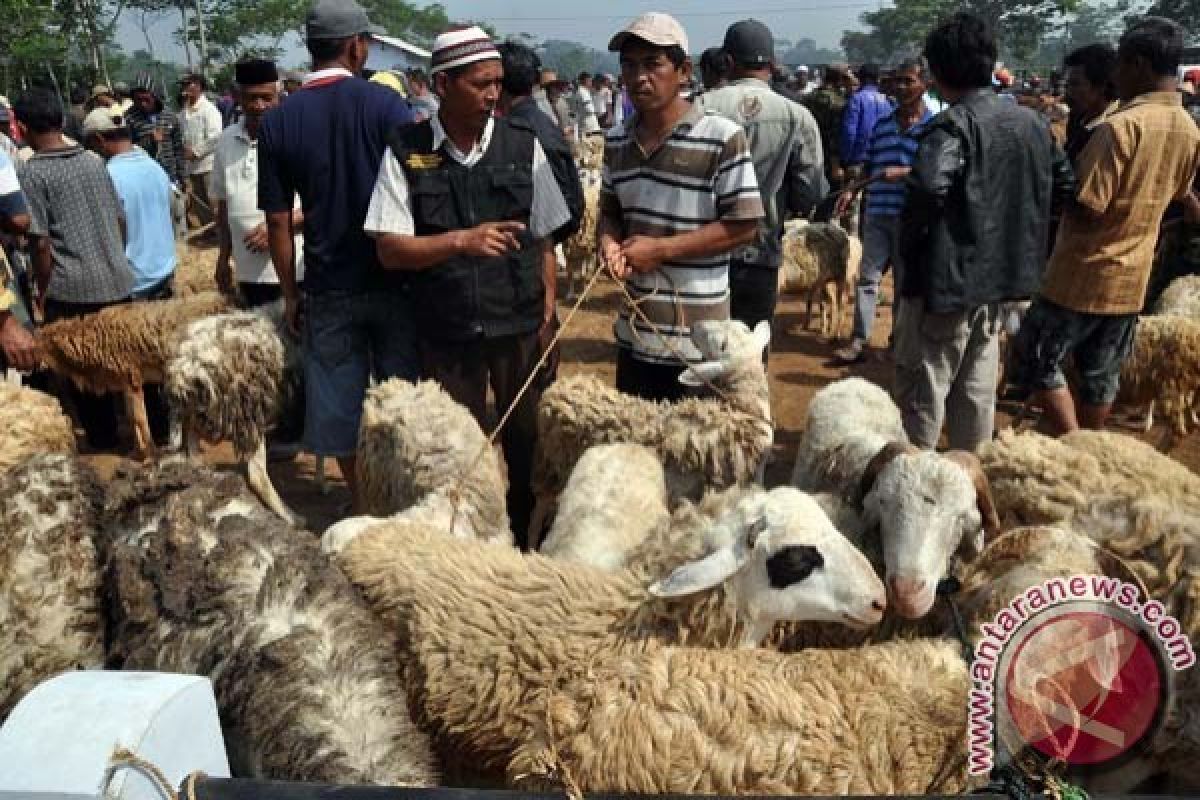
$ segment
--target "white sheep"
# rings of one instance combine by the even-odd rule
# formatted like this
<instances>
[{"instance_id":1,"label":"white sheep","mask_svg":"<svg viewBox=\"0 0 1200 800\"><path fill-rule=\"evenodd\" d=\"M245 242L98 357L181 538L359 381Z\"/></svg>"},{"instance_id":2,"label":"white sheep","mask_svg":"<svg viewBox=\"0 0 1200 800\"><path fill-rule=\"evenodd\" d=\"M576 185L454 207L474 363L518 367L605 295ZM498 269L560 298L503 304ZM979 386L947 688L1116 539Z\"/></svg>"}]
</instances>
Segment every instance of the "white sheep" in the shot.
<instances>
[{"instance_id":1,"label":"white sheep","mask_svg":"<svg viewBox=\"0 0 1200 800\"><path fill-rule=\"evenodd\" d=\"M654 451L641 445L620 443L590 447L577 462L560 497L553 526L539 549L543 555L590 565L609 571L622 567L631 552L670 518L664 468Z\"/></svg>"},{"instance_id":2,"label":"white sheep","mask_svg":"<svg viewBox=\"0 0 1200 800\"><path fill-rule=\"evenodd\" d=\"M822 335L834 339L840 339L843 321L853 309L852 299L861 264L862 250L861 241L835 223L793 224L784 240L784 260L780 269L779 286L781 292L807 290L804 329L808 329L811 323L813 303L819 295L820 331Z\"/></svg>"},{"instance_id":3,"label":"white sheep","mask_svg":"<svg viewBox=\"0 0 1200 800\"><path fill-rule=\"evenodd\" d=\"M1160 295L1154 307L1154 313L1181 316L1200 322L1200 275L1184 275L1173 280Z\"/></svg>"},{"instance_id":4,"label":"white sheep","mask_svg":"<svg viewBox=\"0 0 1200 800\"><path fill-rule=\"evenodd\" d=\"M599 185L588 183L583 186L584 207L579 228L562 246L566 263L567 290L566 299L570 300L575 297L577 280L581 280L584 284L591 278L598 266L596 246L599 215Z\"/></svg>"},{"instance_id":5,"label":"white sheep","mask_svg":"<svg viewBox=\"0 0 1200 800\"><path fill-rule=\"evenodd\" d=\"M907 618L917 618L930 611L938 582L947 574L955 554L971 559L982 548L985 535L996 535L1000 529L986 479L974 454L953 451L945 454L917 450L907 441L897 408L884 390L862 378L851 378L833 383L817 392L810 404L792 476L793 486L812 492L830 491L862 508L864 526L879 527L883 560L894 609Z\"/></svg>"},{"instance_id":6,"label":"white sheep","mask_svg":"<svg viewBox=\"0 0 1200 800\"><path fill-rule=\"evenodd\" d=\"M57 399L40 391L0 382L0 438L0 474L13 468L29 457L38 454L54 454L73 455L76 451L74 427L70 417L65 414Z\"/></svg>"},{"instance_id":7,"label":"white sheep","mask_svg":"<svg viewBox=\"0 0 1200 800\"><path fill-rule=\"evenodd\" d=\"M1143 429L1148 432L1153 425L1154 411L1159 411L1167 416L1176 435L1186 435L1190 422L1195 425L1200 399L1200 320L1174 314L1139 316L1131 352L1121 366L1118 403L1148 407Z\"/></svg>"},{"instance_id":8,"label":"white sheep","mask_svg":"<svg viewBox=\"0 0 1200 800\"><path fill-rule=\"evenodd\" d=\"M299 534L255 503L238 477L169 461L158 468L121 474L112 483L104 529L110 560L110 665L118 668L204 674L212 679L235 776L281 780L419 786L437 785L437 771L427 739L413 725L406 708L400 667L385 630L358 598L354 590L321 553L315 538Z\"/></svg>"},{"instance_id":9,"label":"white sheep","mask_svg":"<svg viewBox=\"0 0 1200 800\"><path fill-rule=\"evenodd\" d=\"M665 466L669 495L673 504L685 496L697 500L705 488L722 488L751 481L764 462L774 439L768 384L761 356L770 339L769 325L763 321L752 332L740 321L701 321L692 328L692 339L705 361L688 367L679 380L700 389L711 383L721 393L714 397L689 397L674 403L654 403L618 391L591 375L562 377L543 393L538 410L538 437L533 470L533 486L537 500L530 531L537 534L578 459L593 445L624 442L640 444L654 450Z\"/></svg>"},{"instance_id":10,"label":"white sheep","mask_svg":"<svg viewBox=\"0 0 1200 800\"><path fill-rule=\"evenodd\" d=\"M186 327L166 366L166 392L182 428L188 456L194 455L193 437L198 435L211 443L230 441L238 458L245 464L248 483L265 506L295 527L304 527L304 520L285 505L271 481L267 466L266 438L293 394L299 391L299 353L283 332L282 306L278 305L250 311L235 311L198 319Z\"/></svg>"},{"instance_id":11,"label":"white sheep","mask_svg":"<svg viewBox=\"0 0 1200 800\"><path fill-rule=\"evenodd\" d=\"M93 541L90 474L71 456L60 454L38 454L0 473L0 721L5 717L22 696L40 682L68 669L101 667L104 662L104 620L100 599L101 571Z\"/></svg>"},{"instance_id":12,"label":"white sheep","mask_svg":"<svg viewBox=\"0 0 1200 800\"><path fill-rule=\"evenodd\" d=\"M491 543L457 540L398 518L386 522L349 520L329 528L322 542L380 618L399 635L402 661L409 665L410 695L421 699L421 718L465 760L502 770L511 754L511 742L525 736L531 724L531 697L562 671L615 651L652 649L664 642L749 647L762 640L781 619L821 619L868 628L882 617L885 590L868 562L829 522L812 499L787 487L751 493L717 524L713 536L726 544L700 561L690 562L647 589L643 579L629 571L608 573Z\"/></svg>"},{"instance_id":13,"label":"white sheep","mask_svg":"<svg viewBox=\"0 0 1200 800\"><path fill-rule=\"evenodd\" d=\"M365 514L384 518L416 505L433 492L441 492L454 508L451 518L459 535L469 531L477 538L511 543L513 539L506 508L506 488L499 457L471 413L456 401L435 381L422 381L415 384L399 379L392 379L369 389L365 397L357 447L358 478Z\"/></svg>"}]
</instances>

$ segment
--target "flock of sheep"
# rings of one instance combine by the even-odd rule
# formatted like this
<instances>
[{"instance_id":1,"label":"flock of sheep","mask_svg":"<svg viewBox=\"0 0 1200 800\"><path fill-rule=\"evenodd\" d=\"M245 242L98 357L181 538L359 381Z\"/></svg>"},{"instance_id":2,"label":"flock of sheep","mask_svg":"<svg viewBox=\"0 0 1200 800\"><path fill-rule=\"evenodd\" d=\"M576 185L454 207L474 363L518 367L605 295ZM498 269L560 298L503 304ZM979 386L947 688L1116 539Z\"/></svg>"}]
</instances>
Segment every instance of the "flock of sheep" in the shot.
<instances>
[{"instance_id":1,"label":"flock of sheep","mask_svg":"<svg viewBox=\"0 0 1200 800\"><path fill-rule=\"evenodd\" d=\"M535 470L539 518L549 532L538 554L517 551L507 515L503 464L470 414L434 384L388 381L368 391L359 438L359 476L369 516L349 518L316 536L281 501L266 475L263 440L293 388L296 358L275 310L236 311L204 292L99 316L85 336L49 335L52 368L83 385L137 393L145 381L162 380L185 436L230 441L249 466L246 480L179 456L124 467L102 482L75 453L71 424L55 401L30 389L0 387L0 719L37 683L68 668L146 669L202 674L212 679L234 773L270 779L419 786L473 782L584 793L871 794L958 793L978 787L966 763L969 673L954 617L960 613L968 639L1017 593L1050 578L1078 574L1135 575L1200 643L1200 477L1135 438L1084 431L1057 440L1010 430L975 453L933 453L910 446L888 393L858 378L831 383L811 401L790 484L767 490L757 478L775 439L763 353L771 334L733 322L699 323L692 338L704 358L680 379L710 391L670 405L644 402L587 376L563 378L542 396ZM1200 671L1181 674L1162 733L1100 788L1125 792L1153 777L1177 792L1200 787ZM1175 400L1196 400L1177 382Z\"/></svg>"}]
</instances>

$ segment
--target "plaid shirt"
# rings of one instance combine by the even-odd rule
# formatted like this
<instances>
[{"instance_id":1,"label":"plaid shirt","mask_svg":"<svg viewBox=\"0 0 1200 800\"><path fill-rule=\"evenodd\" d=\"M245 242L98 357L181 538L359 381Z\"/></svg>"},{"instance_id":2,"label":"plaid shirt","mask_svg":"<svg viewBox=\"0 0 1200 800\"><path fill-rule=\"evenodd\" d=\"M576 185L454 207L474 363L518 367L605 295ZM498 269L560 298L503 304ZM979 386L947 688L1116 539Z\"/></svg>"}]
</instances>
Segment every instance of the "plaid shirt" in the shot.
<instances>
[{"instance_id":1,"label":"plaid shirt","mask_svg":"<svg viewBox=\"0 0 1200 800\"><path fill-rule=\"evenodd\" d=\"M156 124L153 117L135 106L126 115L135 143L157 160L173 183L182 184L186 176L186 167L183 155L183 140L181 124L176 113L165 109L152 116L157 117L157 127L165 132L161 142L156 141L154 135Z\"/></svg>"}]
</instances>

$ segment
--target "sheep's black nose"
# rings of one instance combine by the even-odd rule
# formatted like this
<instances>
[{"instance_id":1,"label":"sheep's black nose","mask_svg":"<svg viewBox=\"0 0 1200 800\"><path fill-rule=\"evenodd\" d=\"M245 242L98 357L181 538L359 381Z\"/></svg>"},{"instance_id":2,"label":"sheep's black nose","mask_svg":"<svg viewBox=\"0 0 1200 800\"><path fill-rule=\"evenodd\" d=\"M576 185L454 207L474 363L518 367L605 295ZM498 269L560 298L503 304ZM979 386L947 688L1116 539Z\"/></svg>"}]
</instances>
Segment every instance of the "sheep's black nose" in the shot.
<instances>
[{"instance_id":1,"label":"sheep's black nose","mask_svg":"<svg viewBox=\"0 0 1200 800\"><path fill-rule=\"evenodd\" d=\"M885 610L885 603L879 600L873 601L871 606L873 610L881 612Z\"/></svg>"}]
</instances>

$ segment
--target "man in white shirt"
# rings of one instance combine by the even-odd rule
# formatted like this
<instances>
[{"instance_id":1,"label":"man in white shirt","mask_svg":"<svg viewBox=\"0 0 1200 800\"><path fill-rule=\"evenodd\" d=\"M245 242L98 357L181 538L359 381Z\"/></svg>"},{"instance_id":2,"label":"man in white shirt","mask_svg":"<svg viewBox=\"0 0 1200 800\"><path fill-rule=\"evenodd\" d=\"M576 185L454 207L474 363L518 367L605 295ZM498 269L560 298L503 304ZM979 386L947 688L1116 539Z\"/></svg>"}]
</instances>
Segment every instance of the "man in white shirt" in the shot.
<instances>
[{"instance_id":1,"label":"man in white shirt","mask_svg":"<svg viewBox=\"0 0 1200 800\"><path fill-rule=\"evenodd\" d=\"M184 156L187 167L191 205L200 228L214 221L214 213L210 191L210 183L213 166L213 151L223 127L221 113L207 98L204 93L208 83L202 75L195 74L186 76L183 80L184 107L180 115L184 146Z\"/></svg>"},{"instance_id":2,"label":"man in white shirt","mask_svg":"<svg viewBox=\"0 0 1200 800\"><path fill-rule=\"evenodd\" d=\"M258 134L263 115L280 103L279 79L276 65L270 60L252 59L235 64L236 89L243 117L221 133L214 148L211 193L214 202L219 245L215 281L225 291L233 290L235 284L245 306L251 308L269 304L282 299L282 290L269 252L265 214L258 207ZM297 256L296 275L298 284L303 278L302 237L297 235L295 249ZM297 196L293 219L293 230L302 230L303 213Z\"/></svg>"},{"instance_id":3,"label":"man in white shirt","mask_svg":"<svg viewBox=\"0 0 1200 800\"><path fill-rule=\"evenodd\" d=\"M607 75L598 75L595 80L595 89L593 93L593 101L597 118L602 129L606 129L612 126L611 112L613 101L613 92L611 86L611 78Z\"/></svg>"}]
</instances>

